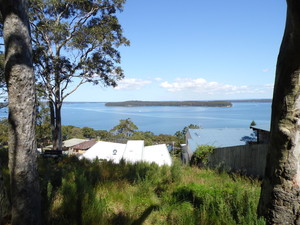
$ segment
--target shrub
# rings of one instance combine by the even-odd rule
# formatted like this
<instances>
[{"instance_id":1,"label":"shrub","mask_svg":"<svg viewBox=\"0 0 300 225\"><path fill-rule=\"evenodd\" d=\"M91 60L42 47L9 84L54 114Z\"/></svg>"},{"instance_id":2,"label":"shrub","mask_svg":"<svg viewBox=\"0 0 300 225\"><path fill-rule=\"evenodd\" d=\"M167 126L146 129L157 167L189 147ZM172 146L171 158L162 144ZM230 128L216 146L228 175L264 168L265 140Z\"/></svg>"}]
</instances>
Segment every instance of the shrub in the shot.
<instances>
[{"instance_id":1,"label":"shrub","mask_svg":"<svg viewBox=\"0 0 300 225\"><path fill-rule=\"evenodd\" d=\"M196 165L200 167L203 166L207 166L208 162L209 155L212 153L215 148L214 146L206 145L202 145L198 146L191 159L191 165Z\"/></svg>"},{"instance_id":2,"label":"shrub","mask_svg":"<svg viewBox=\"0 0 300 225\"><path fill-rule=\"evenodd\" d=\"M261 219L257 219L256 211L257 209L257 198L254 192L250 190L241 190L243 189L236 186L230 187L213 187L206 185L194 184L190 184L190 185L178 187L176 191L172 194L177 202L190 202L194 207L198 209L199 217L199 224L264 224L264 221Z\"/></svg>"}]
</instances>

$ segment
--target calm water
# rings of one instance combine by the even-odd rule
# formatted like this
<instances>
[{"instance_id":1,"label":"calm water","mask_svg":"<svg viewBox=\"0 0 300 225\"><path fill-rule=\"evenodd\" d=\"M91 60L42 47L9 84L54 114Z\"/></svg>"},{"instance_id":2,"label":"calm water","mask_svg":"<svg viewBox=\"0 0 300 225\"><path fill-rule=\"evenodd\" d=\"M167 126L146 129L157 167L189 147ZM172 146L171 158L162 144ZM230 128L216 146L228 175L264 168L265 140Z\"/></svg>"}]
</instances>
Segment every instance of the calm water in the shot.
<instances>
[{"instance_id":1,"label":"calm water","mask_svg":"<svg viewBox=\"0 0 300 225\"><path fill-rule=\"evenodd\" d=\"M270 122L271 108L271 103L233 103L233 107L229 108L207 107L107 107L102 103L78 103L74 104L64 104L62 111L63 125L72 125L80 127L86 126L101 130L109 130L119 123L119 120L129 118L136 124L141 131L151 131L157 134L163 133L166 134L173 134L177 131L190 124L196 124L204 128L248 128L253 119L258 124L266 124ZM0 117L5 117L7 114L6 110L2 109L0 111Z\"/></svg>"},{"instance_id":2,"label":"calm water","mask_svg":"<svg viewBox=\"0 0 300 225\"><path fill-rule=\"evenodd\" d=\"M105 107L103 103L82 103L80 104L65 104L63 108L63 125L73 125L81 127L87 126L96 129L108 130L118 124L119 120L129 118L136 124L141 131L151 131L157 134L163 133L168 134L173 134L177 131L190 124L195 124L199 125L203 128L222 128L226 127L239 128L248 128L253 119L258 124L264 124L269 123L271 112L271 103L234 103L232 108L203 107Z\"/></svg>"}]
</instances>

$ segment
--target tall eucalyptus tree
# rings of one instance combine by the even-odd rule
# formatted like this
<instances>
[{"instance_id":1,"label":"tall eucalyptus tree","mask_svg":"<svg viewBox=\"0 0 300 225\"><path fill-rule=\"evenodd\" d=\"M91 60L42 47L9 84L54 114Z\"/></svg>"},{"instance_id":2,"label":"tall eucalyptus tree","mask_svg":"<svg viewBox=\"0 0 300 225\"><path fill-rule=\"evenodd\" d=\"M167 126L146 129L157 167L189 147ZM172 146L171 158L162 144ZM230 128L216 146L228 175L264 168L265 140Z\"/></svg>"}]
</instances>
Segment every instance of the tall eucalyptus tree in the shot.
<instances>
[{"instance_id":1,"label":"tall eucalyptus tree","mask_svg":"<svg viewBox=\"0 0 300 225\"><path fill-rule=\"evenodd\" d=\"M116 86L119 79L123 78L123 72L119 65L120 63L120 54L116 49L122 45L129 45L129 41L122 35L122 29L117 18L117 12L122 11L125 0L86 0L82 1L74 0L32 0L30 3L30 15L34 52L34 65L37 77L39 83L38 87L44 87L41 89L49 103L53 141L53 146L56 150L61 149L62 142L61 125L61 110L64 100L84 83L102 84L106 86Z\"/></svg>"},{"instance_id":2,"label":"tall eucalyptus tree","mask_svg":"<svg viewBox=\"0 0 300 225\"><path fill-rule=\"evenodd\" d=\"M31 42L28 15L27 17L27 0L0 0L0 9L3 20L3 33L5 48L5 59L4 63L5 75L8 92L9 106L9 158L10 180L10 187L12 207L12 224L40 224L40 202L39 183L36 160L37 154L35 136L35 119L36 115L35 102L35 80L33 68Z\"/></svg>"},{"instance_id":3,"label":"tall eucalyptus tree","mask_svg":"<svg viewBox=\"0 0 300 225\"><path fill-rule=\"evenodd\" d=\"M286 25L284 35L280 49L277 64L275 84L272 107L271 130L271 134L265 176L263 183L259 207L259 213L267 218L267 224L300 224L300 0L287 0L287 10Z\"/></svg>"}]
</instances>

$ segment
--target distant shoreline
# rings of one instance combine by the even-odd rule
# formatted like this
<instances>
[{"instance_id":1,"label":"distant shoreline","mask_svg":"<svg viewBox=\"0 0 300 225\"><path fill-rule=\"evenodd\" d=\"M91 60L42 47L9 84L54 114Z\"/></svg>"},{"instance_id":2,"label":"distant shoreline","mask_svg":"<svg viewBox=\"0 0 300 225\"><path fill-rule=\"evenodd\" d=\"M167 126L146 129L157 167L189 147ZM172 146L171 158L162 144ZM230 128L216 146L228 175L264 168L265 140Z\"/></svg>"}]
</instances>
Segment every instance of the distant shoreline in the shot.
<instances>
[{"instance_id":1,"label":"distant shoreline","mask_svg":"<svg viewBox=\"0 0 300 225\"><path fill-rule=\"evenodd\" d=\"M211 107L232 107L232 103L228 101L125 101L123 102L109 102L105 104L105 106L109 106L128 107L132 107L151 106L167 106L186 107L192 106Z\"/></svg>"}]
</instances>

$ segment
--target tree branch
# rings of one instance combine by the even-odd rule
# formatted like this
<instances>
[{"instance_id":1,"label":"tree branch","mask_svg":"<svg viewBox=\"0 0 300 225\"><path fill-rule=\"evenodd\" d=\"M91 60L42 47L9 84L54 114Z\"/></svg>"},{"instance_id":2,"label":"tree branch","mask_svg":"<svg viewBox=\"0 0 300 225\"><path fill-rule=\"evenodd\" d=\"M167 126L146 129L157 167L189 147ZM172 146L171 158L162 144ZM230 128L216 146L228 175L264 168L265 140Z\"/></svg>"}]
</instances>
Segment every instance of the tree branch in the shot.
<instances>
[{"instance_id":1,"label":"tree branch","mask_svg":"<svg viewBox=\"0 0 300 225\"><path fill-rule=\"evenodd\" d=\"M65 98L66 98L74 92L83 84L87 82L88 81L83 78L77 86L71 91L64 96L63 97L63 92L62 95L62 100L63 102Z\"/></svg>"},{"instance_id":2,"label":"tree branch","mask_svg":"<svg viewBox=\"0 0 300 225\"><path fill-rule=\"evenodd\" d=\"M70 30L72 30L70 34L59 46L57 50L59 53L61 49L68 41L69 41L73 38L74 34L77 30L80 27L92 16L94 12L95 12L100 8L98 7L94 8L92 8L89 12L82 17L74 24L73 28L70 28Z\"/></svg>"}]
</instances>

